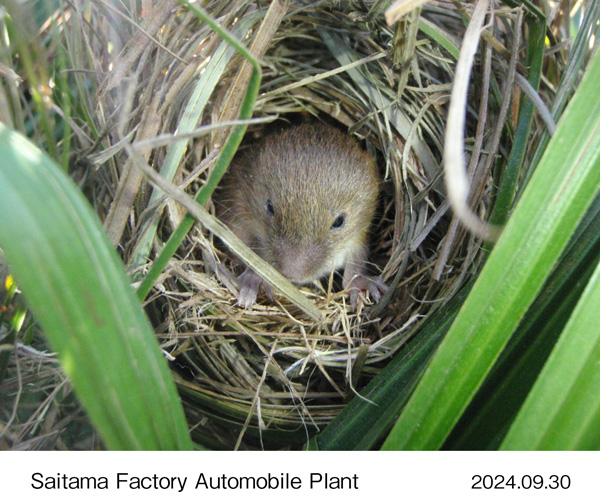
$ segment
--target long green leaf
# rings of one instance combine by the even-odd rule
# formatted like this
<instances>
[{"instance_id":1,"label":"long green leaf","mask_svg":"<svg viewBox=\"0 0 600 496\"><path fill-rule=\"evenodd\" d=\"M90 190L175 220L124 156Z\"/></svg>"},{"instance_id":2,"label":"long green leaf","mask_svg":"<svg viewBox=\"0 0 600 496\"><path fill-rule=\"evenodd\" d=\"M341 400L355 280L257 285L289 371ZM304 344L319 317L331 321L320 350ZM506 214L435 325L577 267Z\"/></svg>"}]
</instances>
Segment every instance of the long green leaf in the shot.
<instances>
[{"instance_id":1,"label":"long green leaf","mask_svg":"<svg viewBox=\"0 0 600 496\"><path fill-rule=\"evenodd\" d=\"M95 213L71 180L41 151L21 135L0 125L0 244L35 316L55 350L81 401L110 449L191 449L191 442L179 398L151 327L131 286L120 260L108 240Z\"/></svg>"},{"instance_id":2,"label":"long green leaf","mask_svg":"<svg viewBox=\"0 0 600 496\"><path fill-rule=\"evenodd\" d=\"M543 284L578 223L600 187L600 94L597 87L600 76L600 58L598 54L591 62L578 90L570 103L546 152L466 302L412 397L384 445L384 449L435 449L440 447L475 393Z\"/></svg>"},{"instance_id":3,"label":"long green leaf","mask_svg":"<svg viewBox=\"0 0 600 496\"><path fill-rule=\"evenodd\" d=\"M569 243L558 265L522 321L463 415L444 444L443 449L463 450L498 448L542 369L579 299L591 277L595 267L600 261L600 196L597 196Z\"/></svg>"},{"instance_id":4,"label":"long green leaf","mask_svg":"<svg viewBox=\"0 0 600 496\"><path fill-rule=\"evenodd\" d=\"M502 444L500 449L511 450L541 449L552 450L600 450L600 328L597 310L600 306L600 264L598 264L593 275L546 364Z\"/></svg>"},{"instance_id":5,"label":"long green leaf","mask_svg":"<svg viewBox=\"0 0 600 496\"><path fill-rule=\"evenodd\" d=\"M509 158L503 172L491 220L493 224L501 225L505 224L512 206L521 171L521 166L523 162L530 137L531 126L533 121L534 105L530 99L524 96L522 100L522 104ZM529 75L528 80L532 87L537 90L540 82L545 52L545 37L546 23L535 19L529 22L528 59Z\"/></svg>"}]
</instances>

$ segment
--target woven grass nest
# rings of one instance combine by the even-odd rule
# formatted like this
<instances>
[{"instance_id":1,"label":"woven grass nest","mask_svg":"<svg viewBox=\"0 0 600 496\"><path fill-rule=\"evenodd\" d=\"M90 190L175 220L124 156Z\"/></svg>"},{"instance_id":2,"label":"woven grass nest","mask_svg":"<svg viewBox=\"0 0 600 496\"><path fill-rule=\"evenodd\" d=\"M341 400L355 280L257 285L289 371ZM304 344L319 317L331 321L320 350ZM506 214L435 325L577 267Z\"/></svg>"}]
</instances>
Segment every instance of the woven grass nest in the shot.
<instances>
[{"instance_id":1,"label":"woven grass nest","mask_svg":"<svg viewBox=\"0 0 600 496\"><path fill-rule=\"evenodd\" d=\"M296 0L271 4L258 2L206 2L203 7L223 26L260 54L264 76L242 150L274 127L314 118L342 127L376 157L383 185L377 217L371 229L370 262L390 287L387 298L377 305L366 299L354 310L336 278L300 289L321 311L323 322L316 322L277 293L273 301L262 295L250 311L236 306L236 277L244 268L209 231L196 224L155 285L147 307L164 350L172 359L173 373L181 393L194 437L211 447L301 446L309 436L327 425L353 396L419 331L419 326L477 273L483 257L482 241L468 234L453 217L446 198L441 163L445 124L458 49L473 5L454 2L432 2L389 27L383 14L388 2L305 2ZM179 130L193 99L207 101L195 127L235 119L247 79L238 75L243 59L206 25L177 4L167 2L156 14L156 38L162 46L132 41L123 52L113 73L133 75L120 88L110 76L105 82L98 102L107 128L118 124L133 143ZM489 26L489 42L497 46L488 66L478 58L473 70L465 133L472 180L471 206L485 219L494 182L489 156L504 157L505 150L492 140L498 117L515 30L520 30L517 10L496 6L494 25ZM144 252L139 249L154 221L158 239L165 241L186 213L177 202L150 196L149 187L133 204L133 213L119 224L117 208L106 213L108 233L118 242L133 274L145 272L162 245L156 239ZM202 185L231 127L212 127L190 139L153 147L144 157L158 170L178 145L183 155L173 175L175 184L184 184L191 195ZM488 77L495 92L482 111L481 86ZM127 122L120 121L118 94L131 107ZM126 202L126 184L116 190L117 200ZM94 156L96 163L107 157Z\"/></svg>"}]
</instances>

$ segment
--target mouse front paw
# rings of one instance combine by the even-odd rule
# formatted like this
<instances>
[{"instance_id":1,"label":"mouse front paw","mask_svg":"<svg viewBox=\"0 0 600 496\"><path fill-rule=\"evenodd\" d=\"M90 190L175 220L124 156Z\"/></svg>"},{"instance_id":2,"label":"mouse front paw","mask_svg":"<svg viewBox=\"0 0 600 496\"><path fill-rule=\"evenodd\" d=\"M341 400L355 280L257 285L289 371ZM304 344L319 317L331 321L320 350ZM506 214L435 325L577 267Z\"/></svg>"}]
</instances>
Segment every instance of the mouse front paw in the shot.
<instances>
[{"instance_id":1,"label":"mouse front paw","mask_svg":"<svg viewBox=\"0 0 600 496\"><path fill-rule=\"evenodd\" d=\"M270 286L264 282L262 278L249 268L245 268L247 269L239 276L238 281L239 285L237 301L237 305L246 309L250 309L256 302L259 290L262 284L264 286L265 290L269 296L272 296L272 291Z\"/></svg>"},{"instance_id":2,"label":"mouse front paw","mask_svg":"<svg viewBox=\"0 0 600 496\"><path fill-rule=\"evenodd\" d=\"M380 277L370 277L363 274L357 274L350 282L347 288L350 294L350 301L353 308L356 308L358 303L358 297L361 292L368 292L374 301L378 302L388 289L388 287Z\"/></svg>"}]
</instances>

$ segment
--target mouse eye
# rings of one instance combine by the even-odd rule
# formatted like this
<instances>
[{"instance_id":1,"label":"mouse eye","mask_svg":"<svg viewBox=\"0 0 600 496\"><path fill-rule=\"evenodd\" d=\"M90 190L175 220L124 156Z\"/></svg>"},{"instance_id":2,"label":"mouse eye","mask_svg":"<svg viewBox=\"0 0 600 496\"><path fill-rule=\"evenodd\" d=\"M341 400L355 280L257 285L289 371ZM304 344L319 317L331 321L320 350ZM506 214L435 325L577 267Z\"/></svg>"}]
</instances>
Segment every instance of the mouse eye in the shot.
<instances>
[{"instance_id":1,"label":"mouse eye","mask_svg":"<svg viewBox=\"0 0 600 496\"><path fill-rule=\"evenodd\" d=\"M337 230L343 227L345 223L346 218L345 214L340 214L342 215L337 216L333 223L332 224L331 229L333 230Z\"/></svg>"},{"instance_id":2,"label":"mouse eye","mask_svg":"<svg viewBox=\"0 0 600 496\"><path fill-rule=\"evenodd\" d=\"M265 205L265 208L268 214L272 217L275 215L274 208L273 204L270 199L268 199Z\"/></svg>"}]
</instances>

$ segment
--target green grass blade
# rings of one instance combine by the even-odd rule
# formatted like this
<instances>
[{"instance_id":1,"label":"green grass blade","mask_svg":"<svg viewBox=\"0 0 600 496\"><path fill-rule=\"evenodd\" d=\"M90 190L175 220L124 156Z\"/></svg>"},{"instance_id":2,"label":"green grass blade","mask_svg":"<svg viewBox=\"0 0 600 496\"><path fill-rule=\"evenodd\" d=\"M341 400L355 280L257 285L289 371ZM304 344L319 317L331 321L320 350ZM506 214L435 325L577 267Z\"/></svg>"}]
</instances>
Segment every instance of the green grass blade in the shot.
<instances>
[{"instance_id":1,"label":"green grass blade","mask_svg":"<svg viewBox=\"0 0 600 496\"><path fill-rule=\"evenodd\" d=\"M455 60L457 60L459 56L459 46L457 46L456 41L449 36L438 26L424 18L420 17L418 21L419 25L419 30L431 39L439 44L446 49Z\"/></svg>"},{"instance_id":2,"label":"green grass blade","mask_svg":"<svg viewBox=\"0 0 600 496\"><path fill-rule=\"evenodd\" d=\"M81 401L110 449L191 449L191 443L179 398L151 327L129 282L121 262L102 229L99 221L82 194L64 173L41 151L21 135L0 124L0 245L35 316L55 350Z\"/></svg>"},{"instance_id":3,"label":"green grass blade","mask_svg":"<svg viewBox=\"0 0 600 496\"><path fill-rule=\"evenodd\" d=\"M597 196L562 256L559 264L530 308L491 371L446 441L442 449L464 450L483 449L498 449L510 426L534 384L593 273L595 267L600 261L600 196Z\"/></svg>"},{"instance_id":4,"label":"green grass blade","mask_svg":"<svg viewBox=\"0 0 600 496\"><path fill-rule=\"evenodd\" d=\"M510 450L542 449L549 450L600 450L600 357L600 325L598 325L598 309L600 305L600 264L598 264L592 277L546 364L500 448Z\"/></svg>"},{"instance_id":5,"label":"green grass blade","mask_svg":"<svg viewBox=\"0 0 600 496\"><path fill-rule=\"evenodd\" d=\"M523 162L530 137L534 111L534 103L524 94L510 155L502 176L493 213L490 220L491 224L504 225L512 207L521 171L521 166ZM537 21L529 23L528 58L529 75L528 81L535 90L539 88L545 51L545 39L546 23Z\"/></svg>"},{"instance_id":6,"label":"green grass blade","mask_svg":"<svg viewBox=\"0 0 600 496\"><path fill-rule=\"evenodd\" d=\"M600 188L600 94L597 90L597 83L600 79L600 58L597 54L590 64L580 86L569 105L547 150L466 302L412 397L384 445L384 449L436 449L441 446L482 382L545 281L578 224Z\"/></svg>"}]
</instances>

